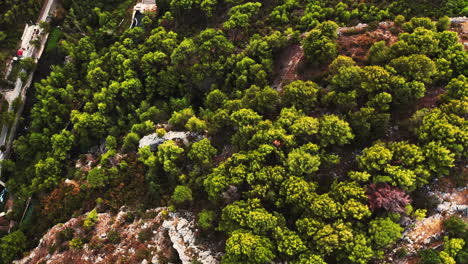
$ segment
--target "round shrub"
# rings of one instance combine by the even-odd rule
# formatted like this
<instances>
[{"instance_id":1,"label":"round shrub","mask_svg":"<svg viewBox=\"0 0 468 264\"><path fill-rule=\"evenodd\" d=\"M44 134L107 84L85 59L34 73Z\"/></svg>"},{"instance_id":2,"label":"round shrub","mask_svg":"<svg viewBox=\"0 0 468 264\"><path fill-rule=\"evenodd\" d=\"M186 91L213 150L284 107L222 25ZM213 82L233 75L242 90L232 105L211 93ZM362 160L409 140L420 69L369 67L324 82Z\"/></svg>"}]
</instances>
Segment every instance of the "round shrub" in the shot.
<instances>
[{"instance_id":1,"label":"round shrub","mask_svg":"<svg viewBox=\"0 0 468 264\"><path fill-rule=\"evenodd\" d=\"M177 204L182 204L180 203L188 202L193 200L192 194L192 190L188 187L186 186L180 185L176 187L172 196L172 200Z\"/></svg>"}]
</instances>

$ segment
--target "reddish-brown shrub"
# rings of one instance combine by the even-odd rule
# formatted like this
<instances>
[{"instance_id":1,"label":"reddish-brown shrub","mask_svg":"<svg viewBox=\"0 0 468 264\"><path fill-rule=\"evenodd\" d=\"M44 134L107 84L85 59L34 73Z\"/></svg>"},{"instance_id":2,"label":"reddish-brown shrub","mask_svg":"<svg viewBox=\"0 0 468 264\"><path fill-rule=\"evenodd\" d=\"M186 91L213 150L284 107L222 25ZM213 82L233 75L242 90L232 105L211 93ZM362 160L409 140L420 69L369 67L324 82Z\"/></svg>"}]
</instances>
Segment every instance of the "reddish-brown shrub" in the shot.
<instances>
[{"instance_id":1,"label":"reddish-brown shrub","mask_svg":"<svg viewBox=\"0 0 468 264\"><path fill-rule=\"evenodd\" d=\"M373 212L379 209L383 209L389 212L405 213L405 206L411 202L410 196L400 189L396 187L390 185L386 183L381 184L377 184L371 183L368 188L367 193L369 200L369 206Z\"/></svg>"}]
</instances>

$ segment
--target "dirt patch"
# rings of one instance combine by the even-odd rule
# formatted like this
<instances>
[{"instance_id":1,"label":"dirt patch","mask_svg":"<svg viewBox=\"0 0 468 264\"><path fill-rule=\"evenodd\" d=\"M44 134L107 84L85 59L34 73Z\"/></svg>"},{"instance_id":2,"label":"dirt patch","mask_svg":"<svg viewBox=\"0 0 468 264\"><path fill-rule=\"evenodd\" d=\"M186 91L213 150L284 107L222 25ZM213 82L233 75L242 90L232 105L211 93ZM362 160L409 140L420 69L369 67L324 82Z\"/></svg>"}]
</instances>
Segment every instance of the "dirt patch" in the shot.
<instances>
[{"instance_id":1,"label":"dirt patch","mask_svg":"<svg viewBox=\"0 0 468 264\"><path fill-rule=\"evenodd\" d=\"M283 85L295 80L298 79L298 67L300 64L304 57L304 51L301 45L295 44L284 49L280 54L275 62L274 71L276 78L273 83L272 88L281 91Z\"/></svg>"},{"instance_id":2,"label":"dirt patch","mask_svg":"<svg viewBox=\"0 0 468 264\"><path fill-rule=\"evenodd\" d=\"M442 215L438 214L431 217L425 219L417 223L415 228L405 236L412 240L414 244L414 249L418 249L422 247L427 243L427 239L431 237L435 236L443 231L443 226L442 224L444 219Z\"/></svg>"},{"instance_id":3,"label":"dirt patch","mask_svg":"<svg viewBox=\"0 0 468 264\"><path fill-rule=\"evenodd\" d=\"M367 24L361 24L355 27L346 27L337 29L339 37L337 43L340 54L352 57L358 62L365 62L369 48L376 42L384 40L389 46L398 40L398 35L402 30L394 26L393 22L381 22L375 30L369 31ZM327 72L328 66L326 64L311 66L306 63L303 48L298 44L294 44L282 50L275 61L274 70L274 77L272 88L281 91L283 86L295 80L314 80L322 76ZM301 37L305 37L304 33Z\"/></svg>"},{"instance_id":4,"label":"dirt patch","mask_svg":"<svg viewBox=\"0 0 468 264\"><path fill-rule=\"evenodd\" d=\"M339 54L351 57L357 62L365 62L367 57L368 51L373 44L379 41L385 41L388 46L394 43L398 40L398 34L402 32L400 28L395 26L393 22L381 22L375 30L369 30L369 25L361 24L355 27L339 28L339 37L337 42L339 47Z\"/></svg>"},{"instance_id":5,"label":"dirt patch","mask_svg":"<svg viewBox=\"0 0 468 264\"><path fill-rule=\"evenodd\" d=\"M419 109L426 108L431 109L437 106L440 100L440 96L446 91L441 87L436 87L438 88L431 89L427 91L424 97L420 98L417 102L417 109Z\"/></svg>"},{"instance_id":6,"label":"dirt patch","mask_svg":"<svg viewBox=\"0 0 468 264\"><path fill-rule=\"evenodd\" d=\"M452 24L451 25L450 30L458 33L460 40L459 40L461 44L463 44L465 50L468 49L468 18L464 17L459 17L461 18L452 18L451 20Z\"/></svg>"}]
</instances>

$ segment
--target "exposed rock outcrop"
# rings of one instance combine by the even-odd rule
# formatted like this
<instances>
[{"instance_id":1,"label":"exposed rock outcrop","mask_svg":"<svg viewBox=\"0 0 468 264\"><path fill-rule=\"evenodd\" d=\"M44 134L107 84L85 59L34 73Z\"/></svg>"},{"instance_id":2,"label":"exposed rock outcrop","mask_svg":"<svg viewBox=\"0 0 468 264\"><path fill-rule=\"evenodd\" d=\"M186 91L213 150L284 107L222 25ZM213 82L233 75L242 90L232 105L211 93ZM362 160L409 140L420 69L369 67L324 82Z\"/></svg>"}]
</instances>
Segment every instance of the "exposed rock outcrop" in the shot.
<instances>
[{"instance_id":1,"label":"exposed rock outcrop","mask_svg":"<svg viewBox=\"0 0 468 264\"><path fill-rule=\"evenodd\" d=\"M139 141L139 148L142 148L146 146L150 146L151 151L156 151L157 147L166 141L171 140L177 141L181 141L184 144L188 144L191 139L194 139L196 142L204 137L198 135L198 134L187 132L183 132L169 131L171 132L167 132L164 136L160 137L155 133L145 136Z\"/></svg>"},{"instance_id":2,"label":"exposed rock outcrop","mask_svg":"<svg viewBox=\"0 0 468 264\"><path fill-rule=\"evenodd\" d=\"M98 214L98 220L93 228L87 231L83 226L85 215L70 220L66 223L54 226L45 234L36 248L31 251L29 255L15 263L19 264L36 263L58 264L63 263L91 263L95 264L114 263L180 263L189 264L195 262L206 264L218 264L222 253L214 252L212 247L203 243L199 238L200 234L196 226L194 216L191 212L175 213L170 213L167 208L162 207L146 211L141 218L136 217L133 220L133 213L122 210L115 216L105 213ZM70 249L68 241L61 242L58 238L66 229L74 231L74 238L80 238L84 243L82 249ZM117 232L119 239L115 239Z\"/></svg>"},{"instance_id":3,"label":"exposed rock outcrop","mask_svg":"<svg viewBox=\"0 0 468 264\"><path fill-rule=\"evenodd\" d=\"M468 220L468 215L465 214L468 209L468 187L456 188L448 188L444 191L441 186L447 187L447 182L436 182L434 187L433 185L428 192L428 195L436 197L440 202L436 209L436 213L435 214L421 220L414 222L413 225L408 225L409 228L404 232L401 242L394 248L392 253L388 259L390 261L391 256L400 248L404 248L407 252L409 257L403 259L395 260L391 263L404 264L413 263L412 260L416 254L420 249L429 247L434 248L440 246L444 232L443 221L451 215L457 214L462 216L466 220Z\"/></svg>"}]
</instances>

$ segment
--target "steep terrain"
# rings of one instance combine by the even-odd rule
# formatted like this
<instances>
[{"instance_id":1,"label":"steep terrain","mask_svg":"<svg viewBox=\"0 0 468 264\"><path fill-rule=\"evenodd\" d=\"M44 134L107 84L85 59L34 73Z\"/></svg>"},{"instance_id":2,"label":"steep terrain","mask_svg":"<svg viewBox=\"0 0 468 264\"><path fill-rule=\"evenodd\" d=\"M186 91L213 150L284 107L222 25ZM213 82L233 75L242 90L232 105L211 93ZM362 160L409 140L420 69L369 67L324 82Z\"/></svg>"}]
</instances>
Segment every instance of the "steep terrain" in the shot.
<instances>
[{"instance_id":1,"label":"steep terrain","mask_svg":"<svg viewBox=\"0 0 468 264\"><path fill-rule=\"evenodd\" d=\"M202 237L202 231L198 229L193 215L189 212L173 213L169 212L167 208L161 208L151 209L141 214L141 217L135 217L133 212L127 211L123 208L115 216L105 212L98 214L95 226L90 231L83 227L83 223L86 219L86 215L71 219L66 223L57 225L50 229L41 240L37 248L33 249L26 257L16 262L18 264L42 263L47 264L76 263L96 264L119 263L181 263L188 264L196 262L206 264L218 263L221 255L219 252L213 251L220 246L208 241ZM69 248L72 238L77 238L90 241L80 248ZM71 232L74 234L65 241L61 238L64 232Z\"/></svg>"}]
</instances>

